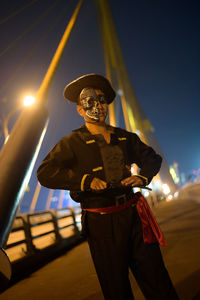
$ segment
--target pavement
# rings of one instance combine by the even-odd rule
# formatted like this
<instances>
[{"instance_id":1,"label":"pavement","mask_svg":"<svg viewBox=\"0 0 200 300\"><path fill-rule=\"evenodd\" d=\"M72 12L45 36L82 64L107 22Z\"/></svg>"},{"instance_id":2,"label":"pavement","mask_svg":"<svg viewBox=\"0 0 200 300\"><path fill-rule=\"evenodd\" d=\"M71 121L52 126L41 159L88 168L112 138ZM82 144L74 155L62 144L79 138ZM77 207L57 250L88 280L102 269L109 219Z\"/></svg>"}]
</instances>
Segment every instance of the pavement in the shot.
<instances>
[{"instance_id":1,"label":"pavement","mask_svg":"<svg viewBox=\"0 0 200 300\"><path fill-rule=\"evenodd\" d=\"M168 242L168 247L161 247L166 266L180 298L180 300L200 300L200 261L199 257L200 251L200 194L193 199L186 196L167 202L162 202L152 209ZM39 270L33 273L28 277L18 282L5 291L0 296L0 300L16 299L25 300L30 300L34 299L41 300L48 299L52 300L57 299L62 300L104 300L90 255L87 242L82 243L63 255L52 261ZM134 294L136 300L144 300L144 298L131 273L130 276L131 283Z\"/></svg>"}]
</instances>

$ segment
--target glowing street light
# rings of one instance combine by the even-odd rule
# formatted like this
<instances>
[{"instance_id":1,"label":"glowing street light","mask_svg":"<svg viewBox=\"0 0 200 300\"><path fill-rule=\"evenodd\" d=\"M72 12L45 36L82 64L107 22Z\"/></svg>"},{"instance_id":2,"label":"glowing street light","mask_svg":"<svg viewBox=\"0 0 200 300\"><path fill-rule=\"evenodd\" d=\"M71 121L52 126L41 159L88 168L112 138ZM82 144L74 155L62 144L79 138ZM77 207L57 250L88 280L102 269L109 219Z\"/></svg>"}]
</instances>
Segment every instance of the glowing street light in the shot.
<instances>
[{"instance_id":1,"label":"glowing street light","mask_svg":"<svg viewBox=\"0 0 200 300\"><path fill-rule=\"evenodd\" d=\"M173 198L173 196L171 194L167 196L166 200L167 202L172 200Z\"/></svg>"},{"instance_id":2,"label":"glowing street light","mask_svg":"<svg viewBox=\"0 0 200 300\"><path fill-rule=\"evenodd\" d=\"M4 143L6 143L7 142L9 138L9 134L8 125L11 119L19 110L23 108L23 106L21 105L17 107L12 110L2 122L3 126L1 127L3 127L4 137ZM31 96L32 95L28 95L24 97L23 105L27 107L28 106L30 106L34 104L35 102L35 97Z\"/></svg>"},{"instance_id":3,"label":"glowing street light","mask_svg":"<svg viewBox=\"0 0 200 300\"><path fill-rule=\"evenodd\" d=\"M28 95L24 97L24 106L30 106L34 104L35 102L35 97L31 96L32 95Z\"/></svg>"},{"instance_id":4,"label":"glowing street light","mask_svg":"<svg viewBox=\"0 0 200 300\"><path fill-rule=\"evenodd\" d=\"M147 191L144 192L144 197L148 198L147 197L149 196L149 192Z\"/></svg>"},{"instance_id":5,"label":"glowing street light","mask_svg":"<svg viewBox=\"0 0 200 300\"><path fill-rule=\"evenodd\" d=\"M177 190L174 194L174 197L177 198L179 194L179 192Z\"/></svg>"},{"instance_id":6,"label":"glowing street light","mask_svg":"<svg viewBox=\"0 0 200 300\"><path fill-rule=\"evenodd\" d=\"M163 184L162 186L163 192L166 196L167 195L170 193L170 189L168 185L167 184Z\"/></svg>"}]
</instances>

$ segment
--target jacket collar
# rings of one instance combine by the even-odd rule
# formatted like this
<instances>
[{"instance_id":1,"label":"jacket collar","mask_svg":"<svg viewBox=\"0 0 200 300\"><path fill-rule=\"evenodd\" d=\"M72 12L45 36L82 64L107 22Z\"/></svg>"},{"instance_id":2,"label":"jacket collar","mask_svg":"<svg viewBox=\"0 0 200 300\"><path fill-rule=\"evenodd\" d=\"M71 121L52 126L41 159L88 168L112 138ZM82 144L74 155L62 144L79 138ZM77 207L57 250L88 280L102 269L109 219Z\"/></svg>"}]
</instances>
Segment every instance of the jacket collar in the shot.
<instances>
[{"instance_id":1,"label":"jacket collar","mask_svg":"<svg viewBox=\"0 0 200 300\"><path fill-rule=\"evenodd\" d=\"M72 131L75 132L76 132L83 141L87 144L92 144L96 143L96 136L91 134L87 128L86 125L84 125L79 128L75 130ZM115 127L108 125L109 127L113 129L113 133L111 133L111 144L115 145L123 141L126 141L127 139L127 135L123 129L116 127Z\"/></svg>"},{"instance_id":2,"label":"jacket collar","mask_svg":"<svg viewBox=\"0 0 200 300\"><path fill-rule=\"evenodd\" d=\"M78 133L82 140L83 140L88 144L96 142L95 139L95 135L92 135L88 129L87 128L85 124L83 125L79 128L72 131ZM113 136L112 140L116 141L118 136L117 128L110 125L108 125L109 127L113 129L112 138Z\"/></svg>"}]
</instances>

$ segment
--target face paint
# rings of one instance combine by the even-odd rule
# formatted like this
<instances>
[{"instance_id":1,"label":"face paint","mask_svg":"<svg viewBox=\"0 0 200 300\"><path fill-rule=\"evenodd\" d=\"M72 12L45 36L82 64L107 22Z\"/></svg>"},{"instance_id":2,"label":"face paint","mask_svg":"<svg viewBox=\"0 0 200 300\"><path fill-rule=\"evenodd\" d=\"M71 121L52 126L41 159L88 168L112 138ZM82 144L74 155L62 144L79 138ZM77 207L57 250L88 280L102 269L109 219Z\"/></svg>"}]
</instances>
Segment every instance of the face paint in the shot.
<instances>
[{"instance_id":1,"label":"face paint","mask_svg":"<svg viewBox=\"0 0 200 300\"><path fill-rule=\"evenodd\" d=\"M99 121L100 118L99 113L100 115L99 102L100 104L104 104L106 103L104 95L97 95L94 89L92 88L85 88L81 91L80 96L80 103L85 111L86 112L86 116L91 119L97 121Z\"/></svg>"}]
</instances>

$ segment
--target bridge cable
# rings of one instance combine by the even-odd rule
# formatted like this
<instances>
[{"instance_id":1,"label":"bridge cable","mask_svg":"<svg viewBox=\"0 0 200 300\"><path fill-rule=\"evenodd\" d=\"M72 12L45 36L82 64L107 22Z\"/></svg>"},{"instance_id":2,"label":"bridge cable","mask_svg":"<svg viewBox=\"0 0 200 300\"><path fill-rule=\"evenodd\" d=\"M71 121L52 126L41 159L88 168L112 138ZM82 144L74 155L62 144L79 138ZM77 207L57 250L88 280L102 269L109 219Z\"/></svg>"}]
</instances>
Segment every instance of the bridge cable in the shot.
<instances>
[{"instance_id":1,"label":"bridge cable","mask_svg":"<svg viewBox=\"0 0 200 300\"><path fill-rule=\"evenodd\" d=\"M20 35L13 41L7 46L7 48L0 52L0 57L2 56L9 50L21 39L30 31L31 31L33 27L39 23L44 17L45 16L46 16L60 0L57 0L49 7L37 18L35 22L34 22Z\"/></svg>"},{"instance_id":2,"label":"bridge cable","mask_svg":"<svg viewBox=\"0 0 200 300\"><path fill-rule=\"evenodd\" d=\"M37 0L32 0L32 1L28 3L19 9L12 13L6 17L4 19L0 20L0 25L6 22L10 19L15 16L21 12L26 8L32 5L33 3L39 1Z\"/></svg>"},{"instance_id":3,"label":"bridge cable","mask_svg":"<svg viewBox=\"0 0 200 300\"><path fill-rule=\"evenodd\" d=\"M68 9L69 4L74 0L70 0L72 1L69 1L62 11L61 14L59 14L55 20L43 34L39 40L32 49L31 51L27 53L23 60L17 67L10 77L6 80L5 84L1 87L0 88L0 93L4 93L2 92L7 88L9 84L17 75L28 61L33 55L39 47L44 40L45 40L47 36L53 29L57 24L63 17Z\"/></svg>"}]
</instances>

